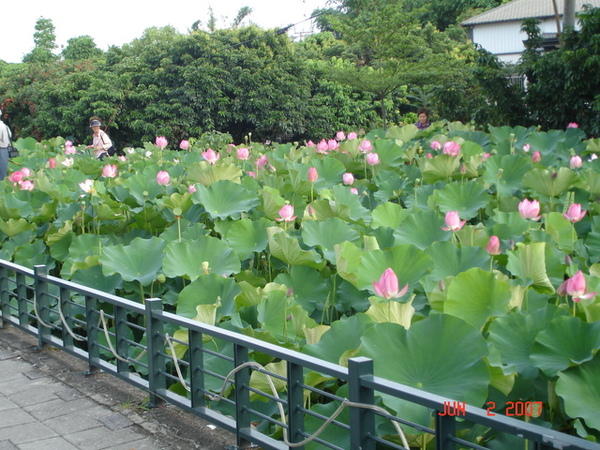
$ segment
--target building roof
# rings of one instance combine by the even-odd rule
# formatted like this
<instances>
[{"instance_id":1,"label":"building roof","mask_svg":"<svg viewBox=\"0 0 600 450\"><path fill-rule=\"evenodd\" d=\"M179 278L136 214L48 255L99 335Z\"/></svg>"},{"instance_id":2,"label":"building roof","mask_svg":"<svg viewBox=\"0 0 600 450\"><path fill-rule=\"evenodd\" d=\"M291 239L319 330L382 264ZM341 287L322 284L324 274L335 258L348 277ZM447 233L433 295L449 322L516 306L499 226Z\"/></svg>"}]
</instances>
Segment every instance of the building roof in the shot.
<instances>
[{"instance_id":1,"label":"building roof","mask_svg":"<svg viewBox=\"0 0 600 450\"><path fill-rule=\"evenodd\" d=\"M521 21L528 18L536 18L540 19L554 17L554 11L553 0L513 0L462 22L462 26L470 26L482 24L512 21ZM593 7L600 7L600 0L575 0L575 12L583 11L583 5L590 5ZM564 9L564 0L556 0L557 8L560 16L562 16Z\"/></svg>"}]
</instances>

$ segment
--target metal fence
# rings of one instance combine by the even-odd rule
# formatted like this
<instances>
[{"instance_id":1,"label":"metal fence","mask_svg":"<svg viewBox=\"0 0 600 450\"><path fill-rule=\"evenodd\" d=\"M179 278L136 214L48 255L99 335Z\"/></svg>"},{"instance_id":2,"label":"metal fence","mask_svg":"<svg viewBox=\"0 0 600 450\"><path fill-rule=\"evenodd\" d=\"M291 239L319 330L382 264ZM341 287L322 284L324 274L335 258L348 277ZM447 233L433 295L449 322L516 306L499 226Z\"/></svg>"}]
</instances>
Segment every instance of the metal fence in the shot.
<instances>
[{"instance_id":1,"label":"metal fence","mask_svg":"<svg viewBox=\"0 0 600 450\"><path fill-rule=\"evenodd\" d=\"M0 260L0 307L2 324L15 326L38 337L39 347L51 345L87 361L90 373L101 369L148 392L151 406L164 400L236 434L239 448L254 445L269 449L301 448L374 449L434 448L438 450L502 448L543 449L600 449L600 445L511 417L507 417L415 389L374 376L372 360L364 358L351 358L346 368L232 331L187 319L164 311L161 299L147 299L144 305L48 275L46 266L36 266L33 270ZM407 421L380 407L382 397L399 399L425 411L429 419L426 424Z\"/></svg>"}]
</instances>

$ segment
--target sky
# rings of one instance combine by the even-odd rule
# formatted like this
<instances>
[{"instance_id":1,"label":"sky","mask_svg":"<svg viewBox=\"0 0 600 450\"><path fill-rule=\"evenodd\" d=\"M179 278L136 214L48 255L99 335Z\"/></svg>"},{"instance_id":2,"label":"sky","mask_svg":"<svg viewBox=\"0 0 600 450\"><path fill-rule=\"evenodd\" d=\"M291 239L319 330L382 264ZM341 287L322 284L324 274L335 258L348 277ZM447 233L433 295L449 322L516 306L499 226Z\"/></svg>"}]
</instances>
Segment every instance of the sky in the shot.
<instances>
[{"instance_id":1,"label":"sky","mask_svg":"<svg viewBox=\"0 0 600 450\"><path fill-rule=\"evenodd\" d=\"M85 35L91 36L99 49L106 50L112 45L120 46L142 36L144 30L151 27L161 27L170 25L185 34L196 20L200 20L204 30L209 18L210 7L217 21L217 28L226 28L230 26L241 7L248 6L254 11L243 23L251 22L266 29L281 28L301 22L310 17L314 9L327 7L327 0L169 0L163 1L113 0L88 1L74 0L22 0L4 3L2 10L2 39L0 43L0 60L11 63L21 62L23 56L31 51L34 46L33 36L38 18L51 19L55 27L56 43L59 47L66 46L69 39ZM306 21L290 30L290 35L311 30L311 21Z\"/></svg>"}]
</instances>

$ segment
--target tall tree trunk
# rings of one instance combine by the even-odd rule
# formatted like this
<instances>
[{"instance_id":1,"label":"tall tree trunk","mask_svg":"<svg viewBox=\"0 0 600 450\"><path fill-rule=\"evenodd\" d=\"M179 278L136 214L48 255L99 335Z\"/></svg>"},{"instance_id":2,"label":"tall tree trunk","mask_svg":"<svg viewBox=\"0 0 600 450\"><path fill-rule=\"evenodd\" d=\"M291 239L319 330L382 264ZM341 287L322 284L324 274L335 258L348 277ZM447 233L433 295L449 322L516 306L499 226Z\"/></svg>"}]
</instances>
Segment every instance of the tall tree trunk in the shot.
<instances>
[{"instance_id":1,"label":"tall tree trunk","mask_svg":"<svg viewBox=\"0 0 600 450\"><path fill-rule=\"evenodd\" d=\"M564 7L563 28L567 26L574 27L575 25L575 0L565 0Z\"/></svg>"}]
</instances>

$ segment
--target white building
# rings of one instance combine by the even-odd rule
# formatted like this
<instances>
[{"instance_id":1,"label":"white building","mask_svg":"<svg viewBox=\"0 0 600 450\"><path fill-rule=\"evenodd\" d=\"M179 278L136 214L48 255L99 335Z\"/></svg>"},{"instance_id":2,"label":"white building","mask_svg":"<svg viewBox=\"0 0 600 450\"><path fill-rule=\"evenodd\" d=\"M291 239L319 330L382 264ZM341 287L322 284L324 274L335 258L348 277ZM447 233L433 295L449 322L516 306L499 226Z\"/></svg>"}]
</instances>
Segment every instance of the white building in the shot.
<instances>
[{"instance_id":1,"label":"white building","mask_svg":"<svg viewBox=\"0 0 600 450\"><path fill-rule=\"evenodd\" d=\"M527 39L527 35L521 32L522 20L530 18L536 18L541 21L539 25L543 35L548 43L558 43L557 36L557 26L562 27L564 7L564 0L518 0L514 0L462 22L462 26L469 28L470 38L472 42L479 45L490 52L498 56L501 61L508 63L517 63L525 47L523 41ZM575 0L575 9L576 13L583 10L583 5L589 5L593 7L600 7L600 0ZM556 16L554 6L555 1L558 13L558 19Z\"/></svg>"}]
</instances>

